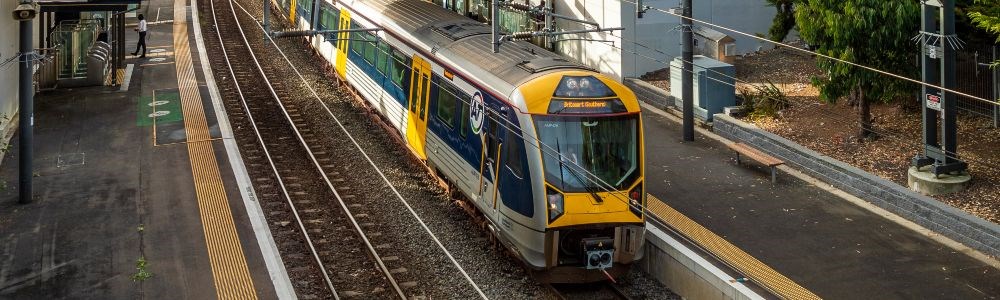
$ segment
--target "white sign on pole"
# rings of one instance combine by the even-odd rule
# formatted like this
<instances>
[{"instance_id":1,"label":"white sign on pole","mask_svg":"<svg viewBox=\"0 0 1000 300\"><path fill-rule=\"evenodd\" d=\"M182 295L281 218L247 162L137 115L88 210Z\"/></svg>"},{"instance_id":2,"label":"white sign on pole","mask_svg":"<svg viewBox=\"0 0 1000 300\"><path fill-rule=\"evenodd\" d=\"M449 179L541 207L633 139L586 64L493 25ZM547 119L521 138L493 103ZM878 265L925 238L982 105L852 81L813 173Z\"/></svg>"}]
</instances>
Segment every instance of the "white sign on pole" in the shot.
<instances>
[{"instance_id":1,"label":"white sign on pole","mask_svg":"<svg viewBox=\"0 0 1000 300\"><path fill-rule=\"evenodd\" d=\"M939 111L943 110L942 109L941 104L941 96L933 94L926 94L925 103L926 107L932 109Z\"/></svg>"}]
</instances>

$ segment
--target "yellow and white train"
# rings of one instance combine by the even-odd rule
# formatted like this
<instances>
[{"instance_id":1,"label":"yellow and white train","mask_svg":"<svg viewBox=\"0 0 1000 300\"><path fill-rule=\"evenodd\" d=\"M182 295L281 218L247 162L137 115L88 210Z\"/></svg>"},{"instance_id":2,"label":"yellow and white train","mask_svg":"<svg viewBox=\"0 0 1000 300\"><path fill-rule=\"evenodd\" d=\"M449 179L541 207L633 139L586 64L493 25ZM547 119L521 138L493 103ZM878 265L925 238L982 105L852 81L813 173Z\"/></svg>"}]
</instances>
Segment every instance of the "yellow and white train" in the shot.
<instances>
[{"instance_id":1,"label":"yellow and white train","mask_svg":"<svg viewBox=\"0 0 1000 300\"><path fill-rule=\"evenodd\" d=\"M486 218L497 237L531 268L545 272L552 281L598 280L606 275L618 276L633 262L641 257L644 240L644 147L639 105L633 92L617 81L528 42L505 42L499 53L492 53L490 27L436 4L420 0L360 0L331 2L327 0L275 0L299 29L381 28L376 32L354 32L314 38L313 46L355 90L401 134L411 150L467 197Z\"/></svg>"}]
</instances>

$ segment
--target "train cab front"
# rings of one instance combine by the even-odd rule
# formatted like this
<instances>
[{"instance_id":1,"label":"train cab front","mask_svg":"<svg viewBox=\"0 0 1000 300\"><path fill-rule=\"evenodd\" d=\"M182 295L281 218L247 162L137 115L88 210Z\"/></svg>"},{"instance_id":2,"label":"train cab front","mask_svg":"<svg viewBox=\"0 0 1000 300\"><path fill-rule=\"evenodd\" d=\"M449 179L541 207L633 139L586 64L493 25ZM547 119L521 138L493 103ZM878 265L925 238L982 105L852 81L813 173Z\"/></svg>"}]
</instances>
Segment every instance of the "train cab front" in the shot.
<instances>
[{"instance_id":1,"label":"train cab front","mask_svg":"<svg viewBox=\"0 0 1000 300\"><path fill-rule=\"evenodd\" d=\"M584 72L568 72L546 80L550 87L545 107L538 105L532 109L544 182L547 229L545 234L546 278L550 281L583 282L600 280L618 276L627 271L630 264L641 257L645 231L643 208L645 204L642 125L637 101L633 93L618 82L596 73Z\"/></svg>"}]
</instances>

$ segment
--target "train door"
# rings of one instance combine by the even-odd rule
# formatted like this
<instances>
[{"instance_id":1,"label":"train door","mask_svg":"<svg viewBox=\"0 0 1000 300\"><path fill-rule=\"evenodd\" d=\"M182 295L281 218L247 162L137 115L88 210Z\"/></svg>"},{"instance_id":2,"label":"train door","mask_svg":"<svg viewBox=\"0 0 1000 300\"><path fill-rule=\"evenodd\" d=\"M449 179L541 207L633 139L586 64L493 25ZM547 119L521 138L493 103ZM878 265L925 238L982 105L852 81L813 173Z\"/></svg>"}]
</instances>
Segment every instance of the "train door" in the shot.
<instances>
[{"instance_id":1,"label":"train door","mask_svg":"<svg viewBox=\"0 0 1000 300\"><path fill-rule=\"evenodd\" d=\"M341 32L337 34L337 52L335 69L341 77L346 80L346 66L350 34L349 32ZM350 14L346 9L341 9L339 21L337 29L340 30L345 30L350 29L350 25L351 21Z\"/></svg>"},{"instance_id":2,"label":"train door","mask_svg":"<svg viewBox=\"0 0 1000 300\"><path fill-rule=\"evenodd\" d=\"M296 13L297 9L297 0L290 0L290 4L288 8L289 14L289 21L292 25L297 27Z\"/></svg>"},{"instance_id":3,"label":"train door","mask_svg":"<svg viewBox=\"0 0 1000 300\"><path fill-rule=\"evenodd\" d=\"M431 71L430 64L414 53L412 61L412 70L408 105L407 132L406 134L408 143L421 159L426 159L425 146L427 127L427 119L429 102L429 98L431 87Z\"/></svg>"},{"instance_id":4,"label":"train door","mask_svg":"<svg viewBox=\"0 0 1000 300\"><path fill-rule=\"evenodd\" d=\"M503 145L503 141L500 134L503 132L494 117L486 117L486 132L483 145L483 158L481 163L480 182L480 193L479 198L487 207L491 207L494 212L497 209L499 169L500 165L500 155Z\"/></svg>"}]
</instances>

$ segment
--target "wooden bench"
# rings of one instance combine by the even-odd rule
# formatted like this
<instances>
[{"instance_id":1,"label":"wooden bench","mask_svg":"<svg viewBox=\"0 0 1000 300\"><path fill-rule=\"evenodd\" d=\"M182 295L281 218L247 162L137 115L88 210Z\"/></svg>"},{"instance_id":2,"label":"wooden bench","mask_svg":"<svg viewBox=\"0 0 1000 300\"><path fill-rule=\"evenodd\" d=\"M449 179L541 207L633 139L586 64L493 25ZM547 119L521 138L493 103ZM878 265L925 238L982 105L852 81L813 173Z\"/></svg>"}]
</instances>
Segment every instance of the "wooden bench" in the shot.
<instances>
[{"instance_id":1,"label":"wooden bench","mask_svg":"<svg viewBox=\"0 0 1000 300\"><path fill-rule=\"evenodd\" d=\"M728 147L736 152L737 156L736 155L737 164L741 164L741 154L751 158L770 168L772 183L776 183L776 167L785 163L784 161L767 154L746 144L739 142L728 144Z\"/></svg>"}]
</instances>

